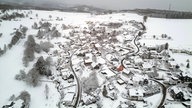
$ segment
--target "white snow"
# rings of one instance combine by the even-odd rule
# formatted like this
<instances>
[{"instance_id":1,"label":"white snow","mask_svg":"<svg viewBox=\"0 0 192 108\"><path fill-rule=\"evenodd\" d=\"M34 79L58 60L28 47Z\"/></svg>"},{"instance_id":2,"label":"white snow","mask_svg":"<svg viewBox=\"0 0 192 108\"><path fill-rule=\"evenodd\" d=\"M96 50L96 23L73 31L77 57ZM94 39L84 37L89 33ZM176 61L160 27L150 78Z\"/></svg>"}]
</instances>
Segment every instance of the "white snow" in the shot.
<instances>
[{"instance_id":1,"label":"white snow","mask_svg":"<svg viewBox=\"0 0 192 108\"><path fill-rule=\"evenodd\" d=\"M57 90L53 82L43 82L35 88L27 85L22 81L18 81L14 79L15 75L18 74L20 69L25 69L26 73L33 65L36 61L40 55L49 56L45 53L35 54L36 57L34 61L30 63L28 69L23 66L22 60L24 48L24 43L26 39L21 39L20 41L3 55L0 58L0 106L8 104L8 100L11 95L14 94L18 96L20 92L24 90L28 91L31 95L31 99L30 108L55 108L59 101L60 95ZM37 30L30 29L34 22L39 22L42 18L46 21L50 22L54 25L57 25L57 29L61 32L62 36L69 37L69 30L61 30L61 24L70 25L76 26L78 30L86 27L88 22L94 22L99 27L99 23L118 22L123 22L131 20L142 22L143 17L135 14L125 13L119 13L104 15L91 15L87 13L74 13L54 11L46 11L32 10L33 14L29 16L33 18L32 21L28 18L19 19L18 21L5 21L1 22L0 31L3 35L0 39L0 48L3 48L4 44L9 44L13 35L9 34L14 32L13 28L19 28L20 24L29 28L27 35L31 34L36 36ZM145 34L146 38L139 40L139 42L154 46L155 45L164 43L169 42L170 48L185 49L192 50L192 30L191 32L192 24L192 20L171 19L149 18L146 23L147 30ZM104 65L100 73L99 71L97 75L99 81L99 85L105 84L105 77L115 76L114 72L108 68L105 64L113 58L117 56L112 54L107 54L105 57L108 61L101 57L97 57L97 62ZM121 97L122 93L126 93L125 85L120 85L115 82L115 86L117 87L118 91L118 98L116 101L112 101L108 98L100 97L104 108L113 108L118 106L121 101L126 101ZM183 63L185 65L181 69L185 70L184 75L192 75L192 68L186 70L186 60L189 59L190 60L190 64L192 67L192 56L184 54L171 54L171 57L175 58L175 62L179 64ZM150 103L148 107L152 108L156 108L160 101L162 97L162 93L154 95L144 99ZM150 39L147 37L151 37L154 35L160 36L162 34L166 34L172 37L172 40L158 40ZM65 45L71 41L65 38L54 39L50 40L53 43L60 42ZM133 35L125 33L125 37L117 36L117 38L121 43L125 39L133 39ZM77 58L77 56L72 57L74 67L81 65L82 59ZM139 74L135 74L133 77L133 81L138 82L147 77ZM89 68L85 68L82 72L81 77L88 77L91 72ZM73 93L66 93L64 100L67 101L72 101ZM46 83L49 87L49 98L46 100L44 91ZM130 89L131 94L135 95L142 96L142 91L138 89L138 91ZM92 54L87 52L86 56L88 59L84 62L92 62ZM129 27L129 30L135 31L135 28L128 24L129 25L123 25L120 29L124 28ZM138 108L142 108L144 103L138 102L134 102ZM69 91L74 92L76 91L76 87L74 86L65 90ZM177 107L177 104L169 104L165 107L170 108ZM152 64L144 63L144 68L151 68ZM71 86L65 80L60 83L65 86ZM135 58L135 62L138 63L143 62L142 59ZM63 18L63 21L58 21L54 20L58 17ZM21 102L18 100L15 106L19 106ZM96 47L101 48L100 44L95 44ZM96 105L85 106L85 108L90 106L96 107ZM34 15L38 12L38 18ZM119 66L119 62L113 64ZM106 75L102 75L102 71L106 73ZM123 46L121 45L117 44L113 46ZM112 47L108 45L105 48L108 46L109 50ZM58 47L54 47L53 50L58 49ZM50 14L53 18L48 18ZM41 41L36 39L36 43ZM58 60L55 56L54 61ZM116 47L117 51L120 49ZM119 81L124 82L123 79ZM56 72L55 75L59 75ZM161 76L165 76L162 73ZM62 80L60 77L58 80Z\"/></svg>"}]
</instances>

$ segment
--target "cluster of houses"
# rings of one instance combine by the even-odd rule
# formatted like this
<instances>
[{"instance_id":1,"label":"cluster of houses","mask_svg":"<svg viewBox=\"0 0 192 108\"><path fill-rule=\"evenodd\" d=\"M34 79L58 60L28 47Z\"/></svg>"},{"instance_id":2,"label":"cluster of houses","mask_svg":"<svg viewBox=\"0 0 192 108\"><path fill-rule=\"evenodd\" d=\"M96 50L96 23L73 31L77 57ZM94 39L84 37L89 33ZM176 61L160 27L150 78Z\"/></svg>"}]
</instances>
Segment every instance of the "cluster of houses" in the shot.
<instances>
[{"instance_id":1,"label":"cluster of houses","mask_svg":"<svg viewBox=\"0 0 192 108\"><path fill-rule=\"evenodd\" d=\"M107 96L104 97L115 101L119 98L118 95L118 90L117 85L122 87L127 83L126 93L129 100L134 101L139 101L144 102L145 97L153 96L161 92L160 86L157 83L153 84L149 83L149 78L160 80L164 80L160 78L160 70L169 72L177 69L179 67L171 62L170 57L168 50L168 44L164 44L156 46L147 46L136 43L140 50L137 54L134 54L135 50L135 45L132 44L134 37L139 30L143 30L144 27L142 23L134 21L128 22L136 29L130 31L125 28L123 30L119 29L125 25L122 23L106 23L101 24L97 22L92 22L87 22L88 27L84 27L83 29L79 30L80 27L72 27L62 24L63 30L70 29L74 29L69 32L69 36L62 36L68 40L70 40L68 45L60 45L61 49L71 52L74 52L74 50L79 49L78 51L74 53L75 59L71 59L76 62L79 61L79 63L73 64L74 70L79 75L80 79L83 72L92 71L97 72L101 77L103 79L107 81L103 83L106 87L107 93ZM99 93L103 92L102 88L97 88L94 92L86 93L85 94L83 90L81 102L84 105L88 105L96 103L100 98ZM66 106L71 106L76 99L76 91L72 92L67 92L63 97L63 104ZM75 81L74 75L68 70L61 71L62 80L65 81L72 85ZM178 83L178 79L182 82L191 82L191 79L187 77L181 77L172 81L174 83ZM182 97L182 93L175 93L173 97L177 99L178 96ZM116 37L121 35L124 41L119 41ZM61 65L59 66L67 67L62 65L63 64L69 64L69 60L68 62L62 62ZM142 76L141 79L137 78L136 79L137 75ZM135 107L135 104L129 104L130 106ZM123 102L120 106L125 104ZM125 57L124 61L121 60ZM141 40L141 37L137 38ZM127 54L131 53L130 56ZM54 31L57 29L53 29ZM100 61L104 60L104 62ZM104 67L108 67L104 69ZM170 76L172 77L172 73ZM165 85L165 81L163 82Z\"/></svg>"},{"instance_id":2,"label":"cluster of houses","mask_svg":"<svg viewBox=\"0 0 192 108\"><path fill-rule=\"evenodd\" d=\"M184 102L185 101L190 101L190 99L185 99L185 96L183 92L181 91L177 91L177 92L173 90L175 89L171 89L169 92L171 97L176 101Z\"/></svg>"}]
</instances>

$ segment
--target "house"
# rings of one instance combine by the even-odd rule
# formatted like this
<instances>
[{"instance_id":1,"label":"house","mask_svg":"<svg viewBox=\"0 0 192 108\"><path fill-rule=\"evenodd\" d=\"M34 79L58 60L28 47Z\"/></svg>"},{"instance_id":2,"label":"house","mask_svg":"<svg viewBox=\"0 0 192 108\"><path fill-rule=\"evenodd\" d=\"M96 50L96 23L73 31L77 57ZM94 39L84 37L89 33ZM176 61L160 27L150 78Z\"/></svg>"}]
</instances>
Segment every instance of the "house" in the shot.
<instances>
[{"instance_id":1,"label":"house","mask_svg":"<svg viewBox=\"0 0 192 108\"><path fill-rule=\"evenodd\" d=\"M63 105L69 106L73 106L73 102L75 94L74 92L69 92L67 93L66 93L63 99Z\"/></svg>"},{"instance_id":2,"label":"house","mask_svg":"<svg viewBox=\"0 0 192 108\"><path fill-rule=\"evenodd\" d=\"M121 85L125 83L120 77L117 81L118 84Z\"/></svg>"},{"instance_id":3,"label":"house","mask_svg":"<svg viewBox=\"0 0 192 108\"><path fill-rule=\"evenodd\" d=\"M125 66L121 65L117 68L117 71L120 71L118 72L123 71L124 67Z\"/></svg>"},{"instance_id":4,"label":"house","mask_svg":"<svg viewBox=\"0 0 192 108\"><path fill-rule=\"evenodd\" d=\"M128 77L133 77L134 75L135 74L131 71L124 71L123 70L122 75L124 75Z\"/></svg>"},{"instance_id":5,"label":"house","mask_svg":"<svg viewBox=\"0 0 192 108\"><path fill-rule=\"evenodd\" d=\"M117 98L117 93L113 92L109 94L108 97L112 100L116 100Z\"/></svg>"},{"instance_id":6,"label":"house","mask_svg":"<svg viewBox=\"0 0 192 108\"><path fill-rule=\"evenodd\" d=\"M93 62L91 65L93 69L99 69L101 65L102 64L98 63Z\"/></svg>"},{"instance_id":7,"label":"house","mask_svg":"<svg viewBox=\"0 0 192 108\"><path fill-rule=\"evenodd\" d=\"M153 67L153 65L147 62L145 62L141 65L143 66L143 70L147 71L151 71L151 70Z\"/></svg>"},{"instance_id":8,"label":"house","mask_svg":"<svg viewBox=\"0 0 192 108\"><path fill-rule=\"evenodd\" d=\"M119 104L118 108L136 108L136 107L135 103L133 103L130 101L126 101L124 102L120 101L120 106Z\"/></svg>"},{"instance_id":9,"label":"house","mask_svg":"<svg viewBox=\"0 0 192 108\"><path fill-rule=\"evenodd\" d=\"M163 83L171 85L175 85L180 81L174 80L170 78L168 81L164 81Z\"/></svg>"},{"instance_id":10,"label":"house","mask_svg":"<svg viewBox=\"0 0 192 108\"><path fill-rule=\"evenodd\" d=\"M63 80L67 80L69 75L69 71L70 70L66 69L61 71L62 77Z\"/></svg>"},{"instance_id":11,"label":"house","mask_svg":"<svg viewBox=\"0 0 192 108\"><path fill-rule=\"evenodd\" d=\"M97 102L97 97L92 96L88 95L84 95L82 99L83 104L88 105L92 104Z\"/></svg>"},{"instance_id":12,"label":"house","mask_svg":"<svg viewBox=\"0 0 192 108\"><path fill-rule=\"evenodd\" d=\"M68 81L69 83L74 82L74 77L71 73L68 78Z\"/></svg>"},{"instance_id":13,"label":"house","mask_svg":"<svg viewBox=\"0 0 192 108\"><path fill-rule=\"evenodd\" d=\"M158 93L160 93L160 87L158 85L154 85L150 84L152 85L148 85L144 87L144 91L143 95L146 96L150 96L154 95Z\"/></svg>"},{"instance_id":14,"label":"house","mask_svg":"<svg viewBox=\"0 0 192 108\"><path fill-rule=\"evenodd\" d=\"M156 72L149 72L147 73L148 77L153 78L158 77L160 75Z\"/></svg>"},{"instance_id":15,"label":"house","mask_svg":"<svg viewBox=\"0 0 192 108\"><path fill-rule=\"evenodd\" d=\"M191 83L192 82L192 78L187 76L180 76L179 79L180 79L182 83Z\"/></svg>"},{"instance_id":16,"label":"house","mask_svg":"<svg viewBox=\"0 0 192 108\"><path fill-rule=\"evenodd\" d=\"M85 65L90 65L93 61L92 57L94 56L90 53L86 53L85 55L84 62Z\"/></svg>"},{"instance_id":17,"label":"house","mask_svg":"<svg viewBox=\"0 0 192 108\"><path fill-rule=\"evenodd\" d=\"M175 92L172 88L170 91L170 95L174 100L179 101L184 101L184 99L185 101L184 96L183 92L179 91L181 92L175 93Z\"/></svg>"},{"instance_id":18,"label":"house","mask_svg":"<svg viewBox=\"0 0 192 108\"><path fill-rule=\"evenodd\" d=\"M120 61L116 58L114 57L112 58L111 59L112 63L113 61L118 62Z\"/></svg>"},{"instance_id":19,"label":"house","mask_svg":"<svg viewBox=\"0 0 192 108\"><path fill-rule=\"evenodd\" d=\"M107 85L109 90L113 90L114 88L114 84L111 83Z\"/></svg>"},{"instance_id":20,"label":"house","mask_svg":"<svg viewBox=\"0 0 192 108\"><path fill-rule=\"evenodd\" d=\"M137 89L131 88L133 89L129 89L128 94L129 94L129 98L130 100L134 100L138 101L143 100L143 91L139 89Z\"/></svg>"},{"instance_id":21,"label":"house","mask_svg":"<svg viewBox=\"0 0 192 108\"><path fill-rule=\"evenodd\" d=\"M139 83L141 86L146 85L150 82L146 79L142 80L144 81L139 81Z\"/></svg>"}]
</instances>

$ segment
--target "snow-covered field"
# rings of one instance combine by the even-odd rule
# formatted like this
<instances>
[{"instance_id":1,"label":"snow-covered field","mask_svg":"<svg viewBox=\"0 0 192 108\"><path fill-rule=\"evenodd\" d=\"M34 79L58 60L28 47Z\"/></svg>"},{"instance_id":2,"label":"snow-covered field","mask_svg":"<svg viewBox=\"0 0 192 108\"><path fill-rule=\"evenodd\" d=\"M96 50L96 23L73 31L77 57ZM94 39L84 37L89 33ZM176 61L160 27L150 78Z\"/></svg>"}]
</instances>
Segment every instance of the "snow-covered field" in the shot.
<instances>
[{"instance_id":1,"label":"snow-covered field","mask_svg":"<svg viewBox=\"0 0 192 108\"><path fill-rule=\"evenodd\" d=\"M34 87L28 85L24 82L15 80L15 75L18 74L21 69L24 69L26 72L32 68L34 63L35 63L40 55L48 56L48 53L42 52L39 54L36 53L33 62L30 62L28 67L24 67L22 62L23 54L24 48L25 50L24 44L27 39L25 38L20 40L13 47L0 57L0 108L4 105L10 104L9 97L14 94L18 96L20 92L24 90L28 91L31 95L31 99L30 108L56 108L58 103L60 99L60 95L57 90L53 82L47 82L47 79L45 78L46 81L41 82L41 85ZM34 22L38 22L44 19L49 22L54 26L56 26L57 30L60 32L62 37L66 36L70 30L62 30L62 24L76 26L82 31L84 27L88 27L87 23L93 21L98 27L100 23L117 22L123 22L127 21L134 20L141 22L143 21L143 17L135 14L127 13L118 13L103 15L92 15L88 13L73 13L54 11L45 11L31 10L32 14L29 14L29 17L25 18L18 18L17 21L4 21L0 22L0 33L4 34L0 38L0 48L3 49L5 43L7 46L10 42L12 37L10 34L14 32L14 28L19 28L21 24L29 29L28 30L26 36L31 35L36 35L38 31L31 28ZM171 48L182 49L186 49L192 51L192 30L191 32L192 24L192 20L172 19L148 18L146 24L147 31L143 36L151 36L155 35L157 36L161 36L161 34L166 34L172 38L171 40L158 40L143 38L139 42L154 46L168 42ZM182 64L180 63L186 64L186 60L189 59L190 61L190 66L192 66L192 56L184 54L172 54L171 56L175 59L177 63ZM118 102L114 102L107 98L101 99L104 108L112 107L118 107L120 101L124 100L122 98L118 98ZM159 104L158 100L162 97L161 94L158 94L153 96L145 99L154 104L150 107L156 108L157 104ZM62 38L55 38L50 41L54 44L54 48L51 49L51 51L58 48L55 43L58 42L65 43L70 40ZM49 99L45 99L45 87L46 83L49 87ZM120 91L118 92L124 92L124 86L117 86ZM192 68L188 69L189 73L185 73L192 76ZM57 17L64 19L61 21L56 21ZM53 67L52 70L57 75L55 67ZM173 106L169 104L166 108L173 108ZM29 10L23 10L19 12L29 12ZM101 57L100 59L104 65L105 62ZM36 38L35 39L36 43L41 41ZM139 108L143 108L142 103L141 106L135 105ZM88 77L85 72L81 75ZM129 29L133 29L130 25ZM96 105L91 106L96 108ZM53 61L54 59L58 59L53 57ZM74 91L74 88L70 89ZM118 94L119 97L122 94ZM76 64L75 61L72 63ZM35 15L38 14L38 17ZM184 68L185 66L180 68ZM123 88L121 91L121 87Z\"/></svg>"},{"instance_id":2,"label":"snow-covered field","mask_svg":"<svg viewBox=\"0 0 192 108\"><path fill-rule=\"evenodd\" d=\"M154 35L160 36L162 34L167 34L167 35L172 37L174 39L169 41L170 47L175 48L185 49L189 49L192 50L192 44L191 42L192 38L192 34L191 30L192 26L192 20L190 19L171 19L153 18L148 18L146 25L147 27L147 33L145 35L153 36ZM153 45L158 43L159 44L164 43L167 41L161 39L156 41L152 40L143 40L144 42L148 44L152 44Z\"/></svg>"}]
</instances>

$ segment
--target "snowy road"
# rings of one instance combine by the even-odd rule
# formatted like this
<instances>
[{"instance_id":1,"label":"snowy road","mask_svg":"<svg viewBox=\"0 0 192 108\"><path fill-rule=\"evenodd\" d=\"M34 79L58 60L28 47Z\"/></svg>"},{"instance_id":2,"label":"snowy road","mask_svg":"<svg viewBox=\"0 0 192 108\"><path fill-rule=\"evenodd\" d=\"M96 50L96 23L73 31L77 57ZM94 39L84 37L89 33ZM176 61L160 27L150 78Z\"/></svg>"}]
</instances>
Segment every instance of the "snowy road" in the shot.
<instances>
[{"instance_id":1,"label":"snowy road","mask_svg":"<svg viewBox=\"0 0 192 108\"><path fill-rule=\"evenodd\" d=\"M79 50L78 48L70 57L70 66L73 73L77 82L77 86L78 92L76 94L76 99L74 105L75 108L78 106L81 99L81 92L82 90L81 85L79 79L76 74L73 68L72 59L71 61L73 54L74 56L75 52Z\"/></svg>"},{"instance_id":2,"label":"snowy road","mask_svg":"<svg viewBox=\"0 0 192 108\"><path fill-rule=\"evenodd\" d=\"M121 64L124 68L125 67L124 64L124 60L130 56L134 55L132 54L137 54L140 50L136 43L136 39L137 39L139 35L135 36L135 37L133 41L135 46L136 46L137 50L137 51L129 54L129 52L126 57L121 60Z\"/></svg>"},{"instance_id":3,"label":"snowy road","mask_svg":"<svg viewBox=\"0 0 192 108\"><path fill-rule=\"evenodd\" d=\"M158 104L158 108L162 108L163 105L166 97L167 89L162 83L156 80L153 79L151 80L157 83L161 86L162 90L163 96L159 105Z\"/></svg>"}]
</instances>

